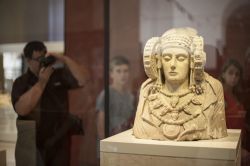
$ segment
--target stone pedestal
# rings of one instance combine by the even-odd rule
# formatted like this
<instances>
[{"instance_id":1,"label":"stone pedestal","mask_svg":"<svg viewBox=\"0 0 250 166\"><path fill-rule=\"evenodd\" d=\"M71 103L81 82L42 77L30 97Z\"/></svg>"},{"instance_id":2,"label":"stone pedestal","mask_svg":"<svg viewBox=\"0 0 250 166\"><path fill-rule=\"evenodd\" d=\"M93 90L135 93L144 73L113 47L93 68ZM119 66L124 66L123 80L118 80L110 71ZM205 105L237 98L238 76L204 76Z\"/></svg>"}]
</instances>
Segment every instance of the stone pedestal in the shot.
<instances>
[{"instance_id":1,"label":"stone pedestal","mask_svg":"<svg viewBox=\"0 0 250 166\"><path fill-rule=\"evenodd\" d=\"M5 150L1 150L0 148L0 166L6 166L6 151Z\"/></svg>"},{"instance_id":2,"label":"stone pedestal","mask_svg":"<svg viewBox=\"0 0 250 166\"><path fill-rule=\"evenodd\" d=\"M151 140L139 139L135 138L132 134L132 130L129 130L103 140L101 142L100 152L101 162L101 166L167 166L165 165L174 166L192 166L196 165L209 166L240 166L241 150L240 134L240 130L228 130L228 137L220 139L211 140L189 141L182 142L170 141L163 141Z\"/></svg>"},{"instance_id":3,"label":"stone pedestal","mask_svg":"<svg viewBox=\"0 0 250 166\"><path fill-rule=\"evenodd\" d=\"M15 159L15 143L13 142L2 142L0 139L0 166L16 166Z\"/></svg>"}]
</instances>

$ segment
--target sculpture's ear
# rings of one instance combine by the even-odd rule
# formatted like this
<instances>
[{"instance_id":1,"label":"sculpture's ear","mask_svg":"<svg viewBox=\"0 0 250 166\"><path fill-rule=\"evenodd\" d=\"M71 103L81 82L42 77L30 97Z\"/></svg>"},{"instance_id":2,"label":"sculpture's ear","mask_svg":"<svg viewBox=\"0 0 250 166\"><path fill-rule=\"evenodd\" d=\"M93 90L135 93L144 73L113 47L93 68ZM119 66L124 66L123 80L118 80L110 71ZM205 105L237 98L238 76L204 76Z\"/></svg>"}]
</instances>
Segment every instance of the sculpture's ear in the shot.
<instances>
[{"instance_id":1,"label":"sculpture's ear","mask_svg":"<svg viewBox=\"0 0 250 166\"><path fill-rule=\"evenodd\" d=\"M195 36L193 39L193 42L191 46L191 51L190 66L191 70L190 77L190 84L192 85L196 84L195 85L199 84L203 81L205 76L204 72L204 68L206 60L206 55L204 51L204 47L203 38L199 36Z\"/></svg>"},{"instance_id":2,"label":"sculpture's ear","mask_svg":"<svg viewBox=\"0 0 250 166\"><path fill-rule=\"evenodd\" d=\"M158 37L154 37L150 39L149 39L146 44L144 50L143 56L144 68L146 73L148 77L154 80L157 79L158 76L157 67L159 65L158 61L160 61L160 53L161 55L160 48L160 38Z\"/></svg>"}]
</instances>

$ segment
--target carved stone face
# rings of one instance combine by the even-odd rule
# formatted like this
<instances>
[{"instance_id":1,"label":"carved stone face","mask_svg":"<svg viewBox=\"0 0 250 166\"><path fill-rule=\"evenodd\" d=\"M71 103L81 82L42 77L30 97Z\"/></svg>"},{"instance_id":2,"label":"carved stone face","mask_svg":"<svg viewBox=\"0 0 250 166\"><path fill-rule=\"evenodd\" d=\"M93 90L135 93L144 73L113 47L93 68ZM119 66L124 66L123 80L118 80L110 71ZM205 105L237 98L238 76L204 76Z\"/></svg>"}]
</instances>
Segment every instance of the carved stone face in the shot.
<instances>
[{"instance_id":1,"label":"carved stone face","mask_svg":"<svg viewBox=\"0 0 250 166\"><path fill-rule=\"evenodd\" d=\"M188 80L189 70L189 57L190 57L188 53L185 49L179 48L167 48L163 50L162 55L162 63L165 79L165 81L174 86L179 85L180 85L186 81Z\"/></svg>"}]
</instances>

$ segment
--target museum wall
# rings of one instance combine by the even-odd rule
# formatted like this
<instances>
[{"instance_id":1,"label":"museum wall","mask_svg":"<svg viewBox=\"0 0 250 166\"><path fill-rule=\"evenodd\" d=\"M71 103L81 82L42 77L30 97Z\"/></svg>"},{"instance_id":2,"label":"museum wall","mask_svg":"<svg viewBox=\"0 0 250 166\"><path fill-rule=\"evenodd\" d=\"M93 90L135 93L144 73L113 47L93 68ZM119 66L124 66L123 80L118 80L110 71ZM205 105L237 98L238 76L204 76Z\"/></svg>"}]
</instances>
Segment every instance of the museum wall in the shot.
<instances>
[{"instance_id":1,"label":"museum wall","mask_svg":"<svg viewBox=\"0 0 250 166\"><path fill-rule=\"evenodd\" d=\"M146 41L151 36L159 36L167 29L174 27L179 27L188 26L197 29L200 35L204 37L205 44L205 48L209 58L207 58L206 68L214 75L218 76L219 69L217 67L221 65L224 58L218 56L235 57L242 57L246 51L247 46L249 44L246 38L247 29L247 12L249 1L245 0L233 1L235 0L224 0L218 1L214 0L210 1L201 0L169 0L165 1L161 0L155 2L148 0L140 0L140 39L144 46ZM241 42L237 41L237 42L232 41L230 35L237 35L242 33ZM230 17L234 16L236 18L228 24ZM234 44L242 46L237 48L233 46ZM242 24L245 24L244 28L242 28ZM232 29L228 33L228 28ZM243 6L245 10L242 10ZM234 42L231 45L230 42ZM233 49L235 51L229 51Z\"/></svg>"},{"instance_id":2,"label":"museum wall","mask_svg":"<svg viewBox=\"0 0 250 166\"><path fill-rule=\"evenodd\" d=\"M171 28L174 26L173 13L174 7L173 9L173 4L171 1L161 0L154 1L150 0L140 0L140 13L139 17L140 27L139 34L140 32L140 39L142 50L143 52L143 48L146 43L147 40L153 36L158 36L163 34L166 30Z\"/></svg>"},{"instance_id":3,"label":"museum wall","mask_svg":"<svg viewBox=\"0 0 250 166\"><path fill-rule=\"evenodd\" d=\"M0 39L0 43L16 43L29 41L34 39L44 41L62 41L64 38L64 0L42 0L44 1L38 0L0 0L0 16L1 24Z\"/></svg>"},{"instance_id":4,"label":"museum wall","mask_svg":"<svg viewBox=\"0 0 250 166\"><path fill-rule=\"evenodd\" d=\"M239 60L242 64L244 63L246 59L245 60L246 53L250 46L250 35L249 37L250 31L250 25L249 21L250 17L250 10L249 12L250 7L250 3L247 3L234 9L231 14L228 15L225 24L225 44L224 53L226 57L234 57Z\"/></svg>"},{"instance_id":5,"label":"museum wall","mask_svg":"<svg viewBox=\"0 0 250 166\"><path fill-rule=\"evenodd\" d=\"M92 165L97 164L96 153L96 115L95 104L97 96L104 87L104 55L103 51L104 47L103 6L103 1L97 0L88 0L84 1L78 0L68 0L66 3L65 14L66 12L65 25L65 35L66 55L69 55L83 65L87 67L90 74L91 75L89 83L82 92L71 92L71 111L83 118L85 131L85 137L80 137L76 136L72 141L72 160L71 165L77 166L78 165ZM138 82L140 75L138 68L139 65L142 71L142 65L140 52L139 33L139 20L138 14L139 3L133 0L125 1L112 0L114 1L110 1L110 57L117 55L123 55L128 58L131 63L131 68L135 71L132 79L131 80L131 89L133 86L134 82Z\"/></svg>"},{"instance_id":6,"label":"museum wall","mask_svg":"<svg viewBox=\"0 0 250 166\"><path fill-rule=\"evenodd\" d=\"M130 78L130 84L129 86L134 93L137 93L137 90L142 82L144 78L144 72L142 60L141 48L141 44L139 41L139 35L140 31L139 26L140 26L139 11L139 1L129 0L125 2L122 0L111 0L110 3L110 58L115 57L113 56L121 55L125 57L129 60L131 68L130 69L133 73Z\"/></svg>"},{"instance_id":7,"label":"museum wall","mask_svg":"<svg viewBox=\"0 0 250 166\"><path fill-rule=\"evenodd\" d=\"M90 75L90 79L89 82L82 91L74 91L70 92L70 112L82 118L83 119L85 134L84 136L74 136L72 140L71 166L89 165L93 165L97 164L96 155L96 132L95 109L95 98L103 86L103 63L104 57L103 50L104 46L103 13L103 1L99 0L65 0L65 51L66 55L71 57L79 63L87 68Z\"/></svg>"},{"instance_id":8,"label":"museum wall","mask_svg":"<svg viewBox=\"0 0 250 166\"><path fill-rule=\"evenodd\" d=\"M4 24L1 24L0 38L0 42L3 43L22 42L30 40L36 38L40 40L47 41L48 39L48 12L48 1L33 0L24 0L26 1L18 0L1 0L0 11L1 11L0 20L4 20Z\"/></svg>"}]
</instances>

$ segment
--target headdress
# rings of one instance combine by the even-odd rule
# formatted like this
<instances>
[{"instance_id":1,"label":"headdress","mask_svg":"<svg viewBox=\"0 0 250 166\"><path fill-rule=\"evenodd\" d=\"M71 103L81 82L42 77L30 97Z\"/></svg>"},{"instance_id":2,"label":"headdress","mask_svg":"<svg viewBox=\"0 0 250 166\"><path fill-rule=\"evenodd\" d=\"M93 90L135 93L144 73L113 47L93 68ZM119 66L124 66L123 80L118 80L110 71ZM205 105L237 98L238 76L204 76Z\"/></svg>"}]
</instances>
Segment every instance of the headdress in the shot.
<instances>
[{"instance_id":1,"label":"headdress","mask_svg":"<svg viewBox=\"0 0 250 166\"><path fill-rule=\"evenodd\" d=\"M196 85L201 83L204 79L204 68L206 59L206 55L204 51L203 37L197 35L197 31L192 28L175 28L167 31L160 37L154 37L148 40L145 46L143 55L144 67L146 73L148 77L154 80L158 78L159 81L160 73L159 75L160 69L159 71L160 66L162 50L171 47L171 48L176 47L186 49L190 56L190 86Z\"/></svg>"}]
</instances>

